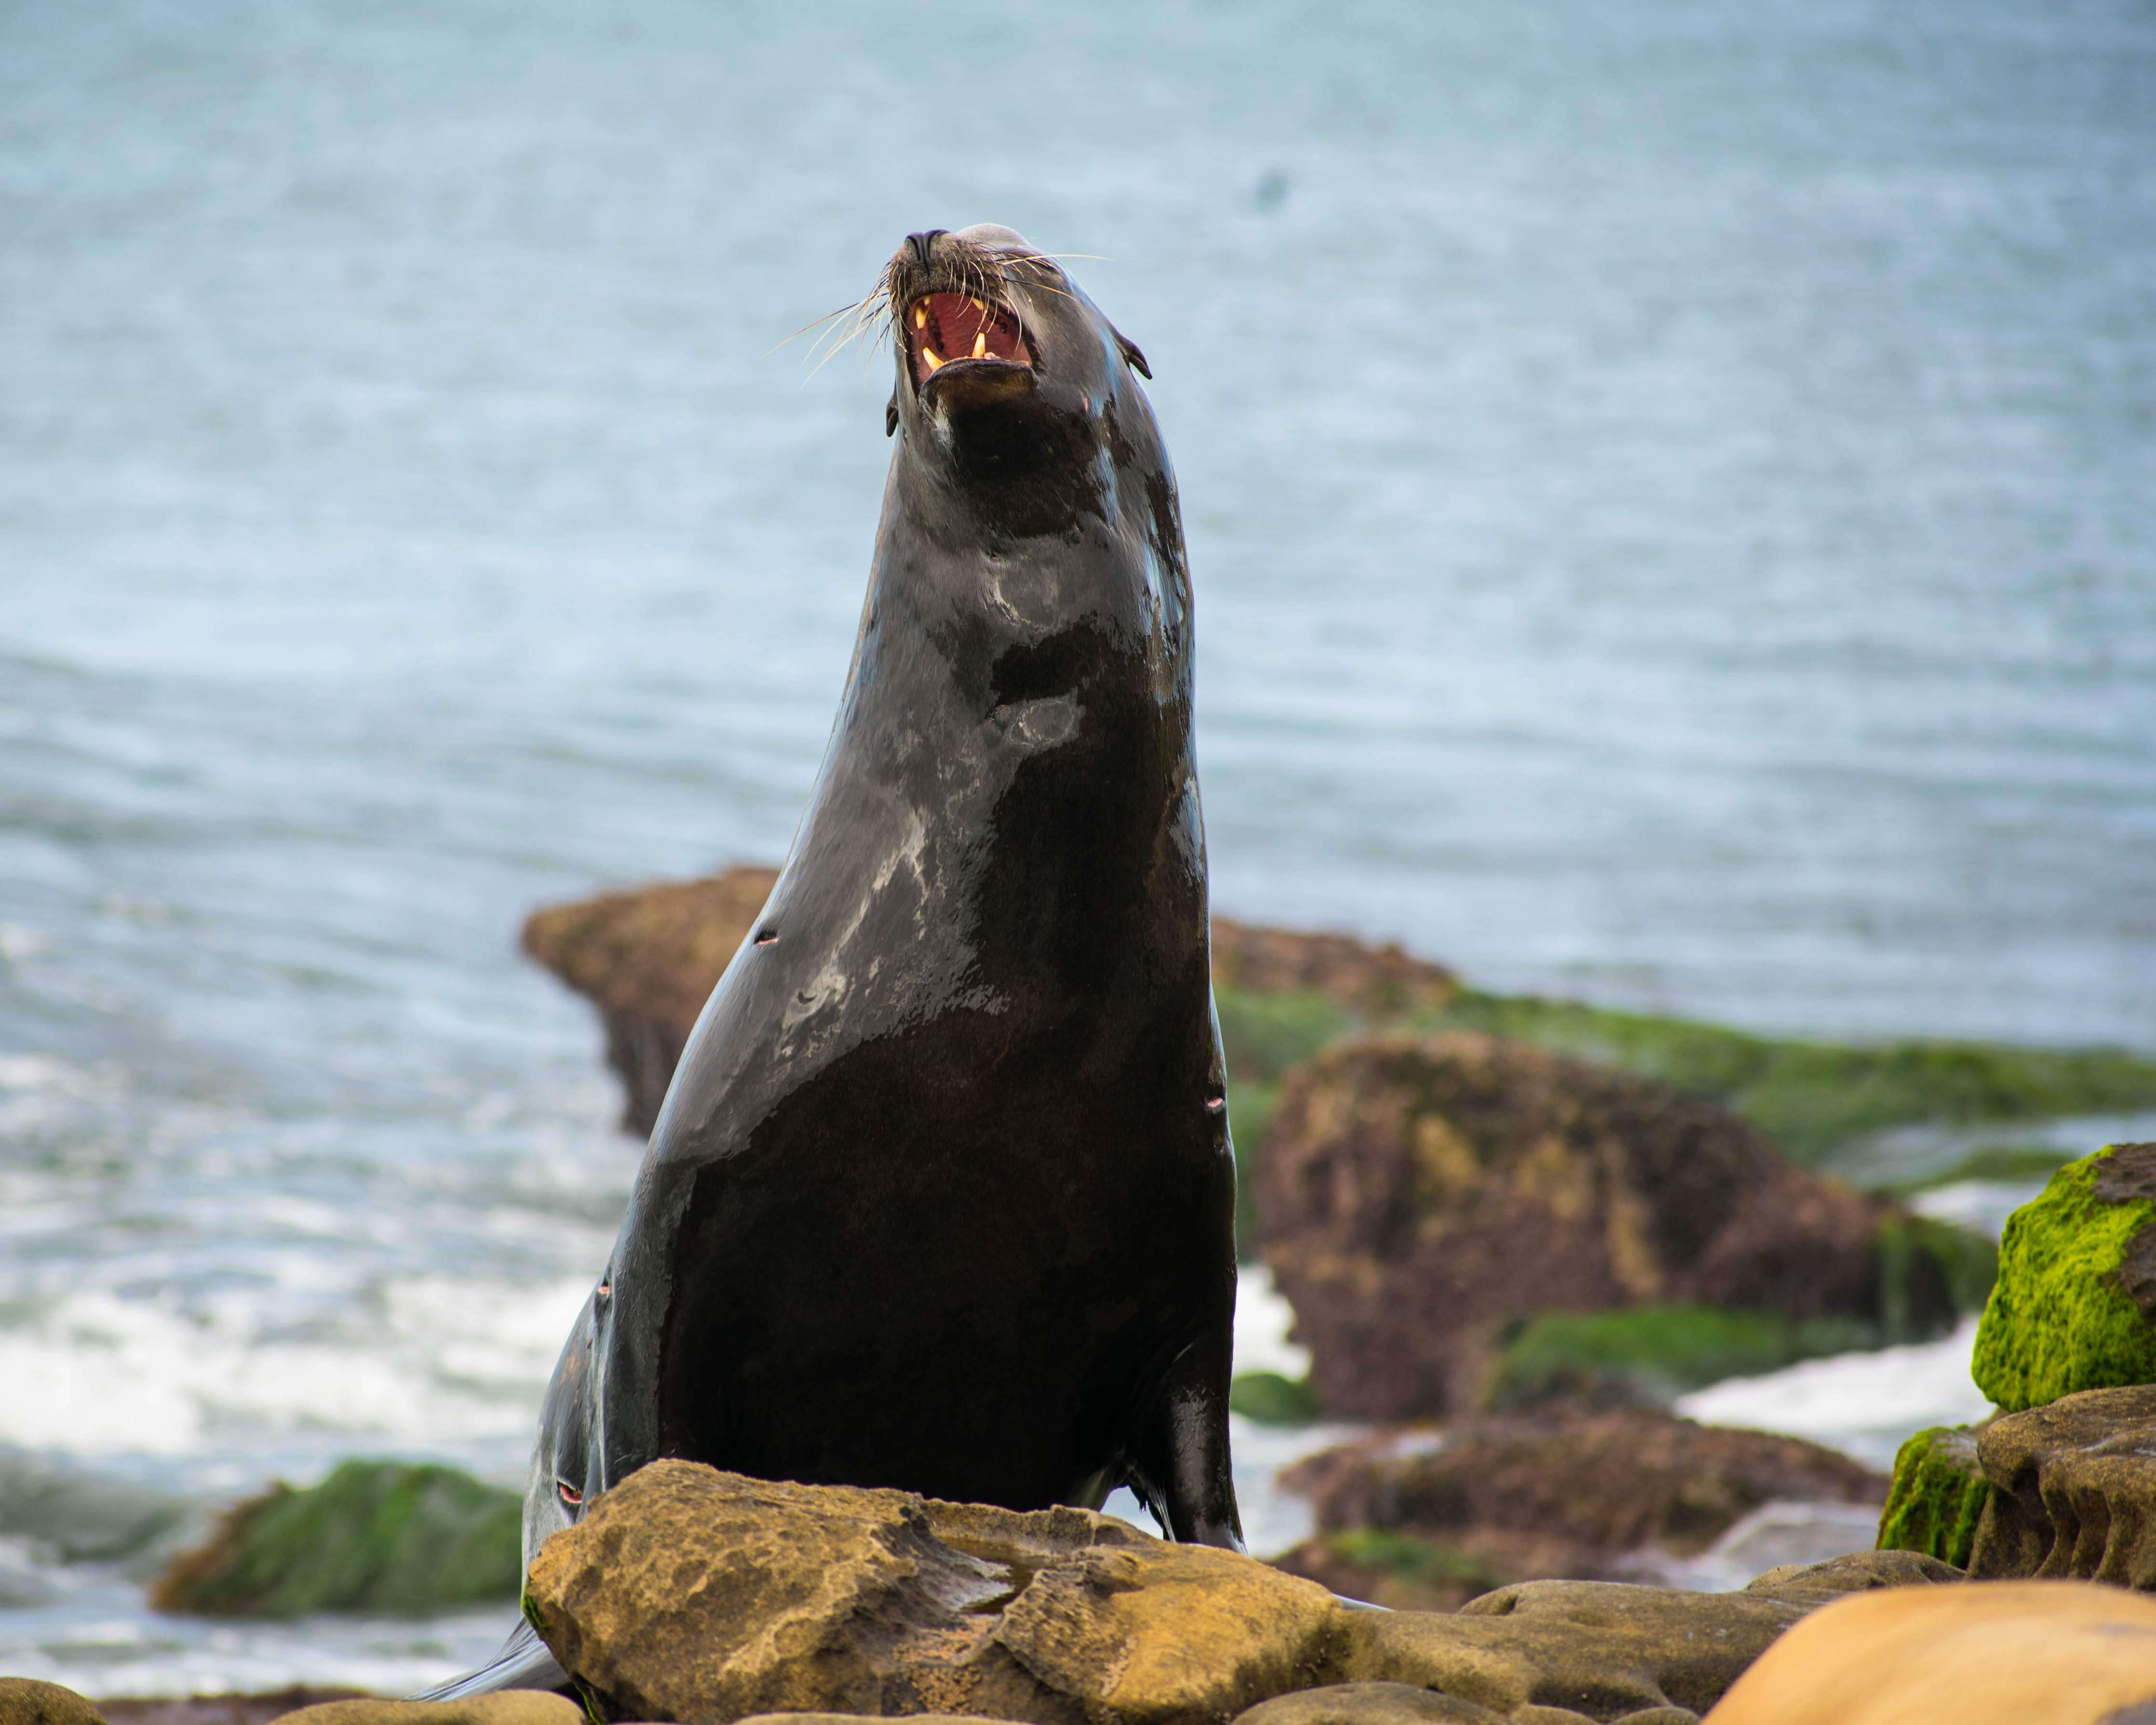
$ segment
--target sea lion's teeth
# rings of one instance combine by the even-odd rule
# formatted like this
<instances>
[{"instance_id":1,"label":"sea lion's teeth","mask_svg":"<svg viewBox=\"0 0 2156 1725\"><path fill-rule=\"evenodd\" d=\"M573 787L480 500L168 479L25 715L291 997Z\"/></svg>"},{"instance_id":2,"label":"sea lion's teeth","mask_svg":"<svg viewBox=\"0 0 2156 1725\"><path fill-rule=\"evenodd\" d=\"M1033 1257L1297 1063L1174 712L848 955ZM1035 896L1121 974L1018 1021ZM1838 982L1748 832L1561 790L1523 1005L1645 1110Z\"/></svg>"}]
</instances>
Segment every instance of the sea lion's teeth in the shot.
<instances>
[{"instance_id":1,"label":"sea lion's teeth","mask_svg":"<svg viewBox=\"0 0 2156 1725\"><path fill-rule=\"evenodd\" d=\"M924 327L927 321L927 309L925 305L916 305L914 311L914 322L916 328Z\"/></svg>"},{"instance_id":2,"label":"sea lion's teeth","mask_svg":"<svg viewBox=\"0 0 2156 1725\"><path fill-rule=\"evenodd\" d=\"M945 362L942 357L937 354L933 349L924 346L921 350L921 354L931 372L938 368Z\"/></svg>"},{"instance_id":3,"label":"sea lion's teeth","mask_svg":"<svg viewBox=\"0 0 2156 1725\"><path fill-rule=\"evenodd\" d=\"M977 331L971 357L980 358L984 357L986 352L985 331Z\"/></svg>"},{"instance_id":4,"label":"sea lion's teeth","mask_svg":"<svg viewBox=\"0 0 2156 1725\"><path fill-rule=\"evenodd\" d=\"M969 302L976 310L980 311L985 316L988 310L983 301L977 297L969 296Z\"/></svg>"}]
</instances>

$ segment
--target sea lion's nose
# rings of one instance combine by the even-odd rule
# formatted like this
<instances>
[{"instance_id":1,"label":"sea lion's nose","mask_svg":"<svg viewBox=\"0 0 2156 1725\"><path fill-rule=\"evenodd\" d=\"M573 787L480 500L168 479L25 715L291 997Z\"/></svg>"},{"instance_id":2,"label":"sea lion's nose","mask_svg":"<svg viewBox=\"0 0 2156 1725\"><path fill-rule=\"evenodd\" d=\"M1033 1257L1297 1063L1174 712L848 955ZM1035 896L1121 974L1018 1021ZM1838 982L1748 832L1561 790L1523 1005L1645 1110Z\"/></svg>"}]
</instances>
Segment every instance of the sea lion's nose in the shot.
<instances>
[{"instance_id":1,"label":"sea lion's nose","mask_svg":"<svg viewBox=\"0 0 2156 1725\"><path fill-rule=\"evenodd\" d=\"M929 267L932 246L937 238L948 230L932 229L909 234L908 240L918 266L924 270Z\"/></svg>"}]
</instances>

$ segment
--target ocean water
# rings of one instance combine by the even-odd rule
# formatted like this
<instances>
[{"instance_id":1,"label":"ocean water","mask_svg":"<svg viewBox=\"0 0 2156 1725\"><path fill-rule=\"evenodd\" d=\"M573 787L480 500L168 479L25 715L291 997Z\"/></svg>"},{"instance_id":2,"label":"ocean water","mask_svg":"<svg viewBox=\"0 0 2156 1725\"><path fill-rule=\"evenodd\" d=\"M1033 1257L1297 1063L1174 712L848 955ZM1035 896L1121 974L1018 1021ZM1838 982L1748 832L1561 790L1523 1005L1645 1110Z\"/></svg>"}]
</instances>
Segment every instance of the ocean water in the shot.
<instances>
[{"instance_id":1,"label":"ocean water","mask_svg":"<svg viewBox=\"0 0 2156 1725\"><path fill-rule=\"evenodd\" d=\"M0 1442L74 1477L212 1502L357 1451L439 1455L512 1478L567 1317L603 1256L634 1167L589 1013L515 954L526 910L596 888L783 852L844 677L881 483L886 358L846 352L814 370L790 333L860 294L906 230L997 218L1058 252L1153 362L1152 396L1178 462L1198 595L1199 735L1216 903L1238 915L1398 937L1483 981L1832 1035L1928 1032L2156 1047L2156 23L2135 1L1589 4L821 7L114 0L97 7L0 4ZM108 1693L341 1678L391 1687L447 1672L492 1638L495 1622L219 1629L151 1618L126 1570L0 1529L1 1662ZM1756 1399L1750 1417L1866 1432L1873 1389L1848 1379L1832 1420ZM1292 1530L1265 1483L1271 1440L1245 1434L1253 1522Z\"/></svg>"}]
</instances>

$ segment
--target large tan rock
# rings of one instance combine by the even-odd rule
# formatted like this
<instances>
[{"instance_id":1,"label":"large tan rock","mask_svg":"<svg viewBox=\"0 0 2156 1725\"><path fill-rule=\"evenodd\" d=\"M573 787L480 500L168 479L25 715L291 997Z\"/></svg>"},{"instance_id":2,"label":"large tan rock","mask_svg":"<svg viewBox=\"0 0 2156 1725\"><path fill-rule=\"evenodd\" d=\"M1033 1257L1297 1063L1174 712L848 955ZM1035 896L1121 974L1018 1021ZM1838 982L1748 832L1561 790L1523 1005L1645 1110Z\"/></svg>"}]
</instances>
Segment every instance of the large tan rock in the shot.
<instances>
[{"instance_id":1,"label":"large tan rock","mask_svg":"<svg viewBox=\"0 0 2156 1725\"><path fill-rule=\"evenodd\" d=\"M2073 1394L2044 1406L1996 1419L1976 1434L1977 1458L1992 1488L1978 1522L1969 1564L1973 1578L2077 1578L2143 1589L2156 1589L2156 1384Z\"/></svg>"},{"instance_id":2,"label":"large tan rock","mask_svg":"<svg viewBox=\"0 0 2156 1725\"><path fill-rule=\"evenodd\" d=\"M1530 1414L1459 1420L1435 1431L1385 1435L1310 1456L1282 1476L1282 1485L1312 1501L1318 1533L1275 1562L1349 1595L1409 1608L1448 1609L1507 1581L1527 1578L1620 1579L1643 1549L1694 1556L1748 1512L1773 1500L1876 1504L1885 1497L1886 1480L1839 1452L1794 1438L1700 1425L1673 1416L1632 1409L1593 1414L1547 1409Z\"/></svg>"},{"instance_id":3,"label":"large tan rock","mask_svg":"<svg viewBox=\"0 0 2156 1725\"><path fill-rule=\"evenodd\" d=\"M1709 1725L2118 1725L2156 1720L2156 1604L2123 1590L2067 1581L1902 1589L1844 1599L1808 1617L1758 1660L1707 1717Z\"/></svg>"},{"instance_id":4,"label":"large tan rock","mask_svg":"<svg viewBox=\"0 0 2156 1725\"><path fill-rule=\"evenodd\" d=\"M38 1680L17 1677L0 1677L0 1725L105 1725L102 1716L95 1703L69 1688Z\"/></svg>"},{"instance_id":5,"label":"large tan rock","mask_svg":"<svg viewBox=\"0 0 2156 1725\"><path fill-rule=\"evenodd\" d=\"M1502 1337L1517 1318L1548 1311L1592 1312L1655 1303L1771 1311L1794 1322L1833 1316L1921 1333L1951 1325L1954 1296L1944 1266L1922 1251L1907 1254L1890 1288L1881 1255L1882 1229L1909 1225L1898 1210L1789 1166L1759 1132L1728 1110L1652 1081L1464 1032L1426 1039L1383 1035L1332 1046L1290 1075L1270 1122L1257 1187L1260 1249L1295 1308L1320 1403L1330 1414L1394 1420L1470 1413L1481 1402Z\"/></svg>"},{"instance_id":6,"label":"large tan rock","mask_svg":"<svg viewBox=\"0 0 2156 1725\"><path fill-rule=\"evenodd\" d=\"M904 1492L768 1484L675 1461L648 1466L596 1502L583 1522L547 1541L530 1572L527 1609L557 1657L615 1718L670 1719L705 1725L766 1712L954 1712L1049 1724L1221 1719L1271 1695L1325 1680L1341 1609L1324 1590L1230 1553L1152 1540L1109 1519L1070 1509L1026 1515L973 1506L937 1506Z\"/></svg>"},{"instance_id":7,"label":"large tan rock","mask_svg":"<svg viewBox=\"0 0 2156 1725\"><path fill-rule=\"evenodd\" d=\"M423 1702L361 1697L321 1703L280 1714L274 1725L587 1725L582 1708L563 1697L549 1692L512 1690L451 1701Z\"/></svg>"},{"instance_id":8,"label":"large tan rock","mask_svg":"<svg viewBox=\"0 0 2156 1725\"><path fill-rule=\"evenodd\" d=\"M1233 1553L1165 1543L1110 1519L1070 1508L1030 1513L926 1501L906 1492L771 1484L682 1461L660 1461L595 1501L583 1522L548 1540L530 1572L526 1609L550 1645L607 1718L721 1725L755 1715L951 1715L1035 1725L1209 1725L1270 1703L1255 1725L1406 1725L1416 1722L1676 1725L1712 1704L1749 1661L1804 1613L1845 1591L1957 1578L1958 1573L1911 1553L1871 1553L1769 1577L1748 1593L1721 1595L1607 1584L1548 1582L1506 1588L1451 1614L1357 1611L1319 1589Z\"/></svg>"}]
</instances>

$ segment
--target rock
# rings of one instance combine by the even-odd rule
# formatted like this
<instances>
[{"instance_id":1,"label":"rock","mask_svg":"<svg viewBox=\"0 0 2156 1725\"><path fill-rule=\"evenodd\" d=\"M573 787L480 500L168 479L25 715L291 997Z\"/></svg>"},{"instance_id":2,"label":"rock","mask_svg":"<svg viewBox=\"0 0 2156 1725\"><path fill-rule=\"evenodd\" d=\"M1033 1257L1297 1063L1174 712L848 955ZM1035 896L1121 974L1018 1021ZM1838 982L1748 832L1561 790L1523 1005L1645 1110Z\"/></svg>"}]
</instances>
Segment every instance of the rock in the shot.
<instances>
[{"instance_id":1,"label":"rock","mask_svg":"<svg viewBox=\"0 0 2156 1725\"><path fill-rule=\"evenodd\" d=\"M2137 1725L2156 1717L2156 1604L2118 1590L2075 1584L1994 1583L1868 1594L1831 1604L1792 1629L1737 1681L1708 1717L1708 1725Z\"/></svg>"},{"instance_id":2,"label":"rock","mask_svg":"<svg viewBox=\"0 0 2156 1725\"><path fill-rule=\"evenodd\" d=\"M1997 1405L2012 1411L2032 1408L2078 1391L2156 1382L2156 1143L2114 1145L2058 1171L2038 1197L2009 1217L2001 1240L1999 1276L1984 1312L1971 1366L1976 1384Z\"/></svg>"},{"instance_id":3,"label":"rock","mask_svg":"<svg viewBox=\"0 0 2156 1725\"><path fill-rule=\"evenodd\" d=\"M1402 1610L1452 1611L1471 1599L1522 1579L1523 1565L1507 1569L1459 1543L1389 1527L1350 1527L1317 1534L1270 1559L1277 1568L1316 1582L1342 1597ZM1567 1566L1568 1573L1593 1566Z\"/></svg>"},{"instance_id":4,"label":"rock","mask_svg":"<svg viewBox=\"0 0 2156 1725\"><path fill-rule=\"evenodd\" d=\"M1312 993L1325 997L1358 1017L1373 1022L1445 1006L1458 993L1460 984L1453 972L1408 953L1397 942L1373 946L1340 933L1299 932L1251 925L1215 916L1211 923L1212 975L1218 988L1253 994Z\"/></svg>"},{"instance_id":5,"label":"rock","mask_svg":"<svg viewBox=\"0 0 2156 1725\"><path fill-rule=\"evenodd\" d=\"M1966 1427L1935 1427L1917 1433L1902 1443L1897 1455L1887 1503L1881 1517L1877 1544L1881 1548L1924 1553L1964 1569L1969 1564L1978 1522L1991 1491L1979 1462L1975 1434Z\"/></svg>"},{"instance_id":6,"label":"rock","mask_svg":"<svg viewBox=\"0 0 2156 1725\"><path fill-rule=\"evenodd\" d=\"M860 1716L844 1713L808 1712L752 1715L737 1722L735 1725L857 1725ZM978 1716L929 1712L907 1715L908 1725L998 1725L998 1722L985 1720Z\"/></svg>"},{"instance_id":7,"label":"rock","mask_svg":"<svg viewBox=\"0 0 2156 1725\"><path fill-rule=\"evenodd\" d=\"M1349 1679L1412 1684L1466 1699L1512 1721L1565 1717L1616 1720L1655 1708L1704 1712L1758 1655L1809 1608L1762 1595L1698 1594L1617 1584L1550 1581L1524 1584L1476 1599L1458 1613L1354 1613L1340 1666ZM1566 1709L1545 1716L1529 1708Z\"/></svg>"},{"instance_id":8,"label":"rock","mask_svg":"<svg viewBox=\"0 0 2156 1725\"><path fill-rule=\"evenodd\" d=\"M776 869L738 865L710 879L658 884L540 910L527 918L521 937L525 952L597 1005L607 1030L607 1056L627 1089L624 1129L648 1137L694 1022L727 963L750 932L778 877Z\"/></svg>"},{"instance_id":9,"label":"rock","mask_svg":"<svg viewBox=\"0 0 2156 1725\"><path fill-rule=\"evenodd\" d=\"M1966 1579L1964 1571L1929 1555L1899 1550L1875 1550L1850 1553L1813 1564L1792 1563L1770 1569L1756 1577L1743 1590L1812 1607L1849 1594L1890 1588L1956 1582Z\"/></svg>"},{"instance_id":10,"label":"rock","mask_svg":"<svg viewBox=\"0 0 2156 1725\"><path fill-rule=\"evenodd\" d=\"M1977 1578L2075 1578L2144 1589L2156 1589L2156 1385L2085 1392L1990 1422L1975 1437L1978 1456L1991 1490L1975 1532L1969 1568Z\"/></svg>"},{"instance_id":11,"label":"rock","mask_svg":"<svg viewBox=\"0 0 2156 1725\"><path fill-rule=\"evenodd\" d=\"M228 1512L207 1543L174 1559L151 1590L151 1603L158 1610L212 1615L289 1617L323 1610L426 1615L488 1600L515 1599L519 1592L521 1502L518 1496L445 1466L352 1460L341 1464L317 1486L300 1491L281 1484Z\"/></svg>"},{"instance_id":12,"label":"rock","mask_svg":"<svg viewBox=\"0 0 2156 1725\"><path fill-rule=\"evenodd\" d=\"M1505 1579L1591 1578L1620 1575L1644 1548L1696 1555L1748 1512L1772 1500L1877 1503L1887 1481L1841 1454L1797 1439L1702 1425L1668 1415L1629 1410L1598 1414L1550 1410L1456 1421L1433 1432L1398 1433L1319 1453L1283 1473L1281 1486L1312 1498L1320 1533L1276 1562L1351 1596L1420 1609L1445 1608Z\"/></svg>"},{"instance_id":13,"label":"rock","mask_svg":"<svg viewBox=\"0 0 2156 1725\"><path fill-rule=\"evenodd\" d=\"M336 1700L306 1707L277 1717L293 1725L588 1725L581 1707L562 1696L547 1691L511 1690L450 1701L423 1702L365 1697Z\"/></svg>"},{"instance_id":14,"label":"rock","mask_svg":"<svg viewBox=\"0 0 2156 1725\"><path fill-rule=\"evenodd\" d=\"M1027 1513L926 1501L906 1492L762 1482L690 1462L662 1460L593 1501L584 1520L547 1541L531 1570L526 1610L601 1717L716 1725L767 1714L829 1725L841 1715L960 1716L1035 1725L1204 1725L1256 1711L1256 1725L1369 1725L1501 1718L1522 1725L1641 1720L1670 1725L1703 1711L1776 1635L1824 1600L1854 1590L1957 1578L1957 1572L1911 1553L1869 1553L1771 1577L1741 1594L1594 1583L1538 1582L1500 1589L1454 1614L1363 1612L1240 1554L1161 1542L1116 1521L1070 1508Z\"/></svg>"},{"instance_id":15,"label":"rock","mask_svg":"<svg viewBox=\"0 0 2156 1725\"><path fill-rule=\"evenodd\" d=\"M1794 1322L1836 1317L1860 1319L1880 1334L1931 1335L1950 1327L1955 1309L1949 1266L1921 1249L1907 1212L1790 1168L1758 1132L1724 1109L1652 1081L1463 1032L1423 1040L1386 1035L1334 1045L1289 1076L1274 1115L1258 1177L1259 1243L1314 1355L1313 1384L1327 1415L1394 1420L1468 1412L1483 1403L1508 1326L1537 1313L1678 1303L1773 1312Z\"/></svg>"},{"instance_id":16,"label":"rock","mask_svg":"<svg viewBox=\"0 0 2156 1725\"><path fill-rule=\"evenodd\" d=\"M1414 1685L1390 1682L1358 1682L1325 1686L1276 1697L1240 1714L1235 1725L1502 1725L1505 1717L1478 1704Z\"/></svg>"},{"instance_id":17,"label":"rock","mask_svg":"<svg viewBox=\"0 0 2156 1725\"><path fill-rule=\"evenodd\" d=\"M70 1689L49 1682L19 1677L0 1677L0 1725L106 1725L95 1704Z\"/></svg>"},{"instance_id":18,"label":"rock","mask_svg":"<svg viewBox=\"0 0 2156 1725\"><path fill-rule=\"evenodd\" d=\"M557 1656L613 1717L718 1722L763 1712L963 1712L1052 1725L1225 1717L1275 1694L1319 1680L1340 1607L1321 1589L1229 1552L1158 1542L1107 1518L1068 1508L1024 1514L978 1506L936 1506L906 1492L766 1483L680 1461L655 1461L595 1502L583 1522L548 1540L530 1571L526 1610Z\"/></svg>"},{"instance_id":19,"label":"rock","mask_svg":"<svg viewBox=\"0 0 2156 1725\"><path fill-rule=\"evenodd\" d=\"M364 1697L366 1692L354 1689L293 1686L278 1691L175 1697L104 1698L98 1703L109 1725L270 1725L270 1722L323 1702Z\"/></svg>"}]
</instances>

